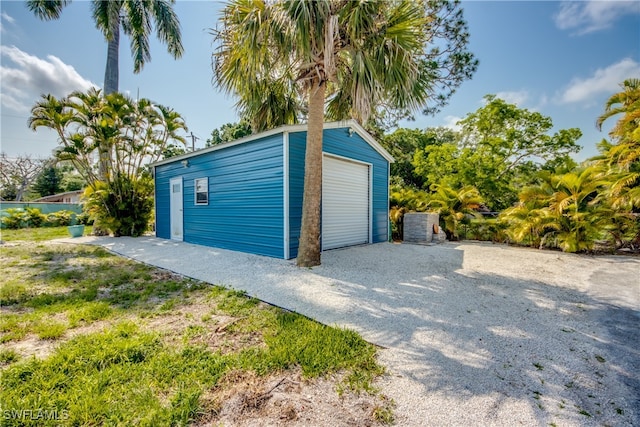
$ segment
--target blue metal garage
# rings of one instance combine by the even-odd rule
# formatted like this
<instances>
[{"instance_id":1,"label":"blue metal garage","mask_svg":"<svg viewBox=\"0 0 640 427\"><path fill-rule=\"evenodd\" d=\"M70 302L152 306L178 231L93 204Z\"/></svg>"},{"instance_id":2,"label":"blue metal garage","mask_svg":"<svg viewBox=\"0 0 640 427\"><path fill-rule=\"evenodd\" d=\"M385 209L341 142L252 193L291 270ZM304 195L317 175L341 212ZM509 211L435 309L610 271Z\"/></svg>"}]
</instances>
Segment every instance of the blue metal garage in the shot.
<instances>
[{"instance_id":1,"label":"blue metal garage","mask_svg":"<svg viewBox=\"0 0 640 427\"><path fill-rule=\"evenodd\" d=\"M306 137L306 125L285 126L241 139L154 163L157 237L286 259L296 258L301 225ZM325 123L323 140L322 250L354 245L388 241L389 164L394 160L375 139L354 121Z\"/></svg>"}]
</instances>

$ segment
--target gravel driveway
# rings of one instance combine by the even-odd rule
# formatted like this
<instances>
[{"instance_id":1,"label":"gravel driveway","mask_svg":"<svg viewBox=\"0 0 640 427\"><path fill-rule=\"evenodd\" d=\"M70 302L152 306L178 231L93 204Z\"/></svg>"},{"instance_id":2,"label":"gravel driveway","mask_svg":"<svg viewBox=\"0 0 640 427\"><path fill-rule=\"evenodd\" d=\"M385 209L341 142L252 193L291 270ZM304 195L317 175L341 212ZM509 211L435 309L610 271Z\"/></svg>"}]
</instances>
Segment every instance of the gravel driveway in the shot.
<instances>
[{"instance_id":1,"label":"gravel driveway","mask_svg":"<svg viewBox=\"0 0 640 427\"><path fill-rule=\"evenodd\" d=\"M120 254L201 280L238 289L267 302L304 314L324 323L356 329L366 339L383 347L379 357L390 373L379 382L384 394L395 400L398 426L541 425L640 425L640 258L610 256L592 257L477 243L447 244L435 246L400 245L387 243L324 252L323 265L312 269L298 269L293 262L153 238L81 238L67 241L98 244Z\"/></svg>"}]
</instances>

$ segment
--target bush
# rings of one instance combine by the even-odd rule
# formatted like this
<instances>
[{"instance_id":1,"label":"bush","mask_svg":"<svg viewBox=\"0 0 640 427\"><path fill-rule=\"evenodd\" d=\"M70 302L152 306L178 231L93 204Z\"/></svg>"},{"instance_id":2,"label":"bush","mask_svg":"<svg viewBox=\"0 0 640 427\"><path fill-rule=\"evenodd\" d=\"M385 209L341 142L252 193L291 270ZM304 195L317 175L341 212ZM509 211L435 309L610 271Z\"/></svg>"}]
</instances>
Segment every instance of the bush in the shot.
<instances>
[{"instance_id":1,"label":"bush","mask_svg":"<svg viewBox=\"0 0 640 427\"><path fill-rule=\"evenodd\" d=\"M53 227L62 226L66 226L73 225L74 222L76 222L76 213L72 211L66 210L63 210L50 213L46 216L46 221L45 225Z\"/></svg>"},{"instance_id":2,"label":"bush","mask_svg":"<svg viewBox=\"0 0 640 427\"><path fill-rule=\"evenodd\" d=\"M493 218L491 219L472 219L469 221L458 225L458 235L464 239L497 242L503 243L509 241L506 231L508 225Z\"/></svg>"},{"instance_id":3,"label":"bush","mask_svg":"<svg viewBox=\"0 0 640 427\"><path fill-rule=\"evenodd\" d=\"M136 177L131 177L122 173L114 176L110 182L96 182L85 191L85 206L87 211L99 227L109 230L115 237L124 236L138 237L148 230L154 205L153 200L153 179L146 173Z\"/></svg>"},{"instance_id":4,"label":"bush","mask_svg":"<svg viewBox=\"0 0 640 427\"><path fill-rule=\"evenodd\" d=\"M46 219L46 216L37 208L32 208L26 207L25 212L26 227L37 228L43 226Z\"/></svg>"},{"instance_id":5,"label":"bush","mask_svg":"<svg viewBox=\"0 0 640 427\"><path fill-rule=\"evenodd\" d=\"M26 209L18 208L10 208L5 210L1 220L2 224L2 228L15 229L31 227L37 228L42 226L45 221L45 217L38 208L27 208Z\"/></svg>"},{"instance_id":6,"label":"bush","mask_svg":"<svg viewBox=\"0 0 640 427\"><path fill-rule=\"evenodd\" d=\"M18 229L23 227L26 220L26 214L24 210L20 208L10 208L3 211L1 220L2 228L14 229Z\"/></svg>"},{"instance_id":7,"label":"bush","mask_svg":"<svg viewBox=\"0 0 640 427\"><path fill-rule=\"evenodd\" d=\"M2 211L2 216L1 220L2 228L13 229L25 228L54 227L71 225L75 222L76 216L75 212L67 210L62 210L45 215L41 213L40 209L28 207L24 209L20 208L12 208Z\"/></svg>"},{"instance_id":8,"label":"bush","mask_svg":"<svg viewBox=\"0 0 640 427\"><path fill-rule=\"evenodd\" d=\"M93 225L94 221L93 219L88 212L83 212L75 217L78 224L83 225L89 226Z\"/></svg>"}]
</instances>

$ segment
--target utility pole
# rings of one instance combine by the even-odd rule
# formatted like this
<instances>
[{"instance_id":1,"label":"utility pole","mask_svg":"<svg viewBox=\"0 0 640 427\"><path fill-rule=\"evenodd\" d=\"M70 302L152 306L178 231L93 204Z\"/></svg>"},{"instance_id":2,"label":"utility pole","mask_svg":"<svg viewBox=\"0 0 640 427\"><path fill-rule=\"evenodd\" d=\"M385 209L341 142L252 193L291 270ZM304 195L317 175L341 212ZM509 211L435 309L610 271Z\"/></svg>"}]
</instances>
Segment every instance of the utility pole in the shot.
<instances>
[{"instance_id":1,"label":"utility pole","mask_svg":"<svg viewBox=\"0 0 640 427\"><path fill-rule=\"evenodd\" d=\"M190 132L190 134L192 141L192 152L195 151L195 141L199 139L201 139L200 138L194 135L193 132Z\"/></svg>"}]
</instances>

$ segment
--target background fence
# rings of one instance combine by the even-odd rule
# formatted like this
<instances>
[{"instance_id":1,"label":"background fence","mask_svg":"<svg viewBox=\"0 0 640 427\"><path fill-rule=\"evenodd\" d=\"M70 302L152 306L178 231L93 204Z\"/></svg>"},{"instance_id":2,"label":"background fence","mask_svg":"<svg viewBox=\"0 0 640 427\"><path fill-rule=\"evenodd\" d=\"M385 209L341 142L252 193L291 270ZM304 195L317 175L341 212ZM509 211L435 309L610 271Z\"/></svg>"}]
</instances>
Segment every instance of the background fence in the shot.
<instances>
[{"instance_id":1,"label":"background fence","mask_svg":"<svg viewBox=\"0 0 640 427\"><path fill-rule=\"evenodd\" d=\"M43 214L47 214L63 210L67 210L72 211L79 214L82 213L82 208L80 204L64 203L31 202L20 202L2 201L0 204L0 210L3 210L13 208L38 208Z\"/></svg>"}]
</instances>

